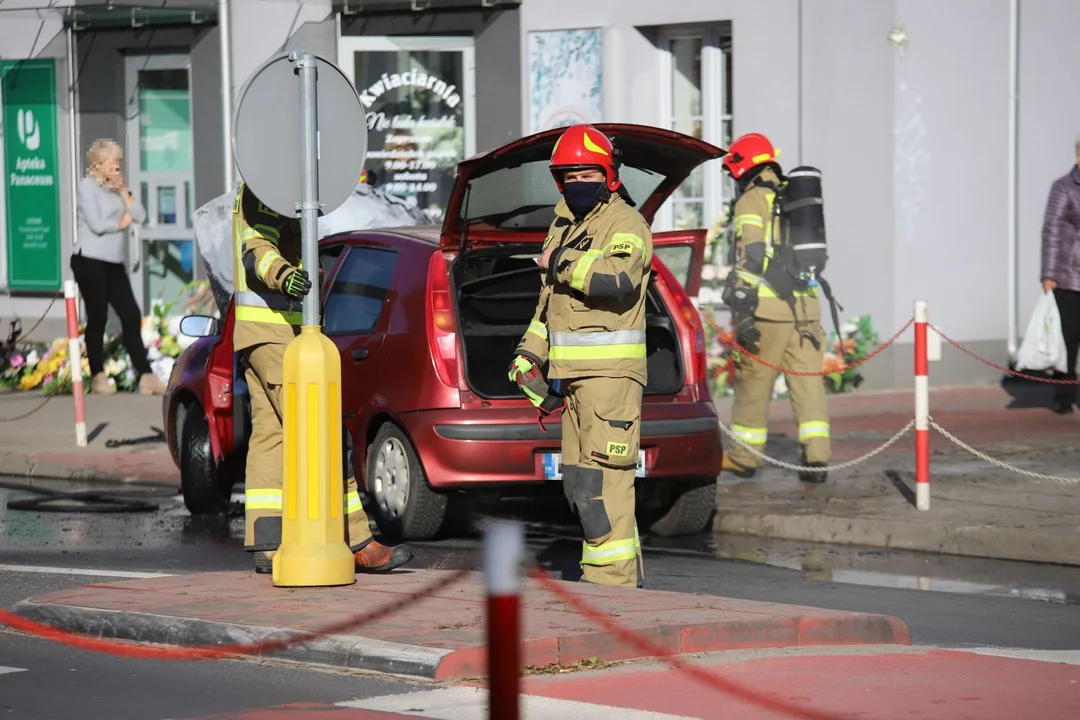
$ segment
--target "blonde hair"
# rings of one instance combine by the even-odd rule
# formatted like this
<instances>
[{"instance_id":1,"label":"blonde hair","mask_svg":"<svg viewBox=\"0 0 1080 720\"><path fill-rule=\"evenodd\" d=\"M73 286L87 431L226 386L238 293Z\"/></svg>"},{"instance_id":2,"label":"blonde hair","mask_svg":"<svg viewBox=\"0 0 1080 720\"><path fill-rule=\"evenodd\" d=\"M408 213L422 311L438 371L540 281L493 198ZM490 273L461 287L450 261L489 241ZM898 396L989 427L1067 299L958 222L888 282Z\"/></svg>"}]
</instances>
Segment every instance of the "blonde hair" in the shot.
<instances>
[{"instance_id":1,"label":"blonde hair","mask_svg":"<svg viewBox=\"0 0 1080 720\"><path fill-rule=\"evenodd\" d=\"M1075 148L1078 158L1080 158L1080 134L1078 134L1075 141Z\"/></svg>"},{"instance_id":2,"label":"blonde hair","mask_svg":"<svg viewBox=\"0 0 1080 720\"><path fill-rule=\"evenodd\" d=\"M106 161L114 157L118 160L122 159L123 155L123 151L120 145L114 140L107 138L100 138L93 142L86 155L88 174L95 175L98 168Z\"/></svg>"}]
</instances>

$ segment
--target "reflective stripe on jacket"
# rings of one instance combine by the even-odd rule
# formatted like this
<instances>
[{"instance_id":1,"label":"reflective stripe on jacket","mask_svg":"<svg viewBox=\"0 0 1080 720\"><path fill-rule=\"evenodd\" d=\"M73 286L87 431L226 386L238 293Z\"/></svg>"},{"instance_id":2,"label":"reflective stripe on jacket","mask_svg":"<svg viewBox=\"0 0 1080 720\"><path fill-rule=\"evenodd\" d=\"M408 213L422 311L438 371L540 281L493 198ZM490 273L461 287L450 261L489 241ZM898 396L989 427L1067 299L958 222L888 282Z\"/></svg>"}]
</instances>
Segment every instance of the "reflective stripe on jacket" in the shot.
<instances>
[{"instance_id":1,"label":"reflective stripe on jacket","mask_svg":"<svg viewBox=\"0 0 1080 720\"><path fill-rule=\"evenodd\" d=\"M543 248L554 245L550 271L541 270L544 277L536 312L518 347L518 352L548 364L548 380L595 376L632 378L643 385L647 383L646 357L645 300L652 258L652 233L642 217L618 195L613 195L609 201L599 206L578 224L562 200L556 207L556 217Z\"/></svg>"},{"instance_id":2,"label":"reflective stripe on jacket","mask_svg":"<svg viewBox=\"0 0 1080 720\"><path fill-rule=\"evenodd\" d=\"M292 268L300 266L300 239L290 218L284 218L263 205L249 192L245 192L246 184L241 183L234 203L233 214L235 308L234 349L239 350L255 345L270 342L288 343L295 337L302 323L301 301L290 298L283 293L282 284Z\"/></svg>"},{"instance_id":3,"label":"reflective stripe on jacket","mask_svg":"<svg viewBox=\"0 0 1080 720\"><path fill-rule=\"evenodd\" d=\"M734 228L736 240L736 261L734 271L739 285L758 289L759 302L755 317L768 320L793 321L792 310L786 301L782 300L763 277L776 251L774 244L779 231L779 218L773 218L775 192L767 187L753 184L736 201L734 209ZM820 306L816 289L795 292L795 318L799 321L820 321ZM760 173L759 180L780 185L780 180L772 170L767 168Z\"/></svg>"}]
</instances>

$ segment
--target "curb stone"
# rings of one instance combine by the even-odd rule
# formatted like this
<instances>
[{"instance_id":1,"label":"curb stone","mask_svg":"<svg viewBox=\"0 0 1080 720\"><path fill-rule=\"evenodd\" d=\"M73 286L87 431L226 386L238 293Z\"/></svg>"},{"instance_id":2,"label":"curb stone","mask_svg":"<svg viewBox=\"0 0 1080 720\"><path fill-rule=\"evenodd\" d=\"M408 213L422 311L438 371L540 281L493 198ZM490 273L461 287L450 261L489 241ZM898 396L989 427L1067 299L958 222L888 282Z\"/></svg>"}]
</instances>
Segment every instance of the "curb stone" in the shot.
<instances>
[{"instance_id":1,"label":"curb stone","mask_svg":"<svg viewBox=\"0 0 1080 720\"><path fill-rule=\"evenodd\" d=\"M279 637L290 632L284 629L173 617L144 613L84 608L24 600L12 609L19 615L43 624L94 637L163 645L182 646L237 644L251 644ZM286 660L434 680L444 659L455 651L349 636L331 635L257 656Z\"/></svg>"},{"instance_id":2,"label":"curb stone","mask_svg":"<svg viewBox=\"0 0 1080 720\"><path fill-rule=\"evenodd\" d=\"M906 522L876 518L858 518L813 514L758 513L718 510L712 527L718 532L799 541L921 551L966 556L1080 566L1080 535L1062 535L1016 528L1003 528L974 525L969 526Z\"/></svg>"}]
</instances>

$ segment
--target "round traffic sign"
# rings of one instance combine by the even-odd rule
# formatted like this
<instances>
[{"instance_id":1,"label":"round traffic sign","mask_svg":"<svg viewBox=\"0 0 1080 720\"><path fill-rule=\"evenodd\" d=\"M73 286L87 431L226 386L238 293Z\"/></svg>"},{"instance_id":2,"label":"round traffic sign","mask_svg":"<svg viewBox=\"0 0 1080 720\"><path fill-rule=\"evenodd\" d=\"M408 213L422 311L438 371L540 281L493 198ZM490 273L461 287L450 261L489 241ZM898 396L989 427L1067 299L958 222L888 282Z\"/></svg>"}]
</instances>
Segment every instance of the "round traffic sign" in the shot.
<instances>
[{"instance_id":1,"label":"round traffic sign","mask_svg":"<svg viewBox=\"0 0 1080 720\"><path fill-rule=\"evenodd\" d=\"M299 218L298 206L302 199L301 177L300 96L299 74L287 53L270 59L254 72L241 90L235 115L233 153L241 177L263 204L282 215ZM316 55L317 66L318 198L323 213L328 214L342 205L356 188L362 169L367 147L367 131L365 113L355 89L341 69Z\"/></svg>"}]
</instances>

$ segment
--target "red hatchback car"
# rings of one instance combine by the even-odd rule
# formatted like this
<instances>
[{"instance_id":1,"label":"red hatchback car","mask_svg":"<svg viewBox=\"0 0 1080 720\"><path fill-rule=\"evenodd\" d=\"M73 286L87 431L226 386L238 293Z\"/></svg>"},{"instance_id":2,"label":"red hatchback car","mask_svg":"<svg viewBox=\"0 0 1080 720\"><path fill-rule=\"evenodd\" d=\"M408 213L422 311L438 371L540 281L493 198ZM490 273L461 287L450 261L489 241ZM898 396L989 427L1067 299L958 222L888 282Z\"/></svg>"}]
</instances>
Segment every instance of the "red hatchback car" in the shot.
<instances>
[{"instance_id":1,"label":"red hatchback car","mask_svg":"<svg viewBox=\"0 0 1080 720\"><path fill-rule=\"evenodd\" d=\"M461 162L443 225L343 233L321 240L323 330L341 351L345 469L355 472L380 531L399 540L430 539L446 526L450 498L456 491L521 489L523 484L548 485L560 478L558 417L539 427L534 409L507 376L514 349L532 317L541 284L536 258L560 198L547 166L560 131L550 129ZM715 508L715 485L723 460L717 414L707 386L703 326L689 294L699 283L706 231L698 229L654 234L655 256L647 303L648 384L643 401L638 511L641 528L661 535L694 534L705 529ZM233 315L231 305L223 321L189 315L182 324L185 334L201 336L177 361L162 404L169 446L181 473L185 501L192 514L225 512L233 485L241 481L250 422L242 368L231 342ZM597 124L624 153L620 176L647 221L696 166L722 155L721 149L674 131L627 124Z\"/></svg>"}]
</instances>

